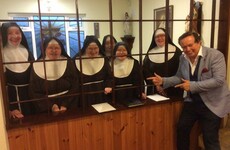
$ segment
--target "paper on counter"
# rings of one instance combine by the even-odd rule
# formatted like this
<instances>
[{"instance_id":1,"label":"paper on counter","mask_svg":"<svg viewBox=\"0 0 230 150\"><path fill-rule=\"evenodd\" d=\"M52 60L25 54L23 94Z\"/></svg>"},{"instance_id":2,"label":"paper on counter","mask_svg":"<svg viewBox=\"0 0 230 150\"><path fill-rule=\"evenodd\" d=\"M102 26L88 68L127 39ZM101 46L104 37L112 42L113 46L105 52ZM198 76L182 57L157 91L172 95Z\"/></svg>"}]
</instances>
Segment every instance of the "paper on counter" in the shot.
<instances>
[{"instance_id":1,"label":"paper on counter","mask_svg":"<svg viewBox=\"0 0 230 150\"><path fill-rule=\"evenodd\" d=\"M116 110L114 107L109 104L110 103L104 102L106 103L101 103L92 105L92 107L94 107L99 113L111 111Z\"/></svg>"},{"instance_id":2,"label":"paper on counter","mask_svg":"<svg viewBox=\"0 0 230 150\"><path fill-rule=\"evenodd\" d=\"M147 97L152 100L156 101L160 101L169 100L169 98L158 94L154 94L152 95L148 95Z\"/></svg>"}]
</instances>

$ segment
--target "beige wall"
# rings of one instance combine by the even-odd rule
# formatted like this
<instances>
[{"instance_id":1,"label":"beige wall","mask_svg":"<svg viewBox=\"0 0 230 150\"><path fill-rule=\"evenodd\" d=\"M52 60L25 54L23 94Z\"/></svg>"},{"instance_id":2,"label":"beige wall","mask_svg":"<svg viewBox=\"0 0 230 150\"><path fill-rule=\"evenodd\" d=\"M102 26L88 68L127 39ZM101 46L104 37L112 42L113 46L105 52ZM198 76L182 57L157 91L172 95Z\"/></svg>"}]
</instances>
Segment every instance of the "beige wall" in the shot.
<instances>
[{"instance_id":1,"label":"beige wall","mask_svg":"<svg viewBox=\"0 0 230 150\"><path fill-rule=\"evenodd\" d=\"M109 8L109 4L108 0L99 0L95 1L91 0L78 0L79 4L79 13L85 15L85 19L109 19L109 14L108 12ZM37 0L7 0L2 2L1 1L1 6L11 6L9 7L2 7L0 11L0 19L8 19L8 13L38 13L38 4ZM119 20L124 19L124 13L127 11L133 19L139 19L139 0L112 0L113 8L113 19ZM55 2L51 3L52 8L48 12L47 5L43 5L43 0L39 0L41 1L41 13L45 13L47 14L51 13L53 14L57 13L74 14L76 13L75 5L75 0L55 0ZM154 19L154 10L158 8L165 7L165 1L153 0L142 0L142 11L143 19L148 19L146 20ZM173 13L174 19L185 19L189 13L190 5L190 1L180 0L171 0L169 5L173 5L174 8ZM144 40L143 41L142 45L143 52L146 52L151 42L153 31L154 24L151 22L144 22L142 25L143 29L142 36ZM177 42L178 37L185 31L185 21L175 21L173 24L173 39L174 43L178 45ZM211 22L205 21L202 25L203 38L203 44L206 46L210 46ZM135 37L132 53L139 53L139 22L133 22L133 34ZM123 34L123 22L117 22L112 24L114 29L113 33L117 40L120 41ZM202 12L203 19L211 19L212 11L209 9L212 8L212 3L207 1L203 1L203 14ZM102 41L103 36L110 33L110 28L109 23L103 22L99 22L100 30L100 36L99 40ZM85 35L90 35L94 34L94 29L93 22L84 23L85 29ZM216 0L217 7L218 8L220 0ZM217 8L216 13L216 16L218 16L219 11ZM10 5L16 3L18 5ZM215 34L217 38L219 34ZM214 47L216 47L216 41ZM22 7L27 6L29 7ZM218 26L215 27L218 28Z\"/></svg>"}]
</instances>

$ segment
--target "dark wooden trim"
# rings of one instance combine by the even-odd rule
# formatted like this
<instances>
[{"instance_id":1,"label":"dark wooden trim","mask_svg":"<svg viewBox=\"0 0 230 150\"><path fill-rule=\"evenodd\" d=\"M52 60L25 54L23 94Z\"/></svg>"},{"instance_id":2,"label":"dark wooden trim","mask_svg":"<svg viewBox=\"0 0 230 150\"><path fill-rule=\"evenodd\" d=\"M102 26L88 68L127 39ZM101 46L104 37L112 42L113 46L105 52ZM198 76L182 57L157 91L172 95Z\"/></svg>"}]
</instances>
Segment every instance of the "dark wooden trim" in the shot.
<instances>
[{"instance_id":1,"label":"dark wooden trim","mask_svg":"<svg viewBox=\"0 0 230 150\"><path fill-rule=\"evenodd\" d=\"M230 4L229 0L220 0L220 6L219 21L220 19L219 23L219 27L218 42L217 49L221 51L224 55L226 60L227 60L228 49L229 33L229 19L230 15L229 17L230 9Z\"/></svg>"},{"instance_id":2,"label":"dark wooden trim","mask_svg":"<svg viewBox=\"0 0 230 150\"><path fill-rule=\"evenodd\" d=\"M15 129L15 128L28 127L35 125L38 125L47 123L51 123L61 121L68 121L68 120L81 118L94 115L100 115L94 108L90 106L90 107L74 109L70 109L65 112L55 113L43 113L27 116L21 119L14 119L12 118L9 120L10 122L8 130ZM176 101L182 101L182 99L180 98L171 98L171 100L166 101L156 102L152 100L148 99L144 101L142 101L146 103L143 105L137 107L148 107L154 105L158 105L164 103L168 103ZM117 109L114 111L122 111L130 109L133 109L118 103L113 104L111 103L112 106Z\"/></svg>"},{"instance_id":3,"label":"dark wooden trim","mask_svg":"<svg viewBox=\"0 0 230 150\"><path fill-rule=\"evenodd\" d=\"M0 74L1 72L0 78L0 82L1 86L0 88L2 93L3 103L5 115L6 127L7 129L9 126L9 119L7 118L11 117L9 115L9 103L7 94L6 83L3 64L2 49L2 38L1 29L0 31Z\"/></svg>"},{"instance_id":4,"label":"dark wooden trim","mask_svg":"<svg viewBox=\"0 0 230 150\"><path fill-rule=\"evenodd\" d=\"M210 39L211 43L210 41L210 47L214 47L214 41L215 37L214 39L215 35L215 21L216 7L216 0L213 0L212 7L212 14L211 29L211 35Z\"/></svg>"}]
</instances>

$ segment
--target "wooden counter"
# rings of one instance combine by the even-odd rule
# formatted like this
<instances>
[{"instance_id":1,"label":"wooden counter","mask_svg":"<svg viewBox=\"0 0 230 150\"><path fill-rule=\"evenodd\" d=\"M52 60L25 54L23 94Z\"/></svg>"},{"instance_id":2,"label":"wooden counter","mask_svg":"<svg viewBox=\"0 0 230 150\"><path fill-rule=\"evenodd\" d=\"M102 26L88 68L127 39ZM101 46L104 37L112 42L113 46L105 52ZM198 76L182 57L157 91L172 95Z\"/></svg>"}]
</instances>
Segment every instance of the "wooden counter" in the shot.
<instances>
[{"instance_id":1,"label":"wooden counter","mask_svg":"<svg viewBox=\"0 0 230 150\"><path fill-rule=\"evenodd\" d=\"M176 150L175 145L176 141L176 126L183 102L170 100L166 102L160 102L127 109L122 109L110 112L99 114L98 113L84 116L65 119L64 115L54 116L57 117L64 118L58 121L53 121L45 123L40 123L33 125L22 126L17 128L8 129L8 135L10 150L18 150L19 148L25 150ZM194 140L191 141L192 149L197 150L197 126L193 135L192 134Z\"/></svg>"}]
</instances>

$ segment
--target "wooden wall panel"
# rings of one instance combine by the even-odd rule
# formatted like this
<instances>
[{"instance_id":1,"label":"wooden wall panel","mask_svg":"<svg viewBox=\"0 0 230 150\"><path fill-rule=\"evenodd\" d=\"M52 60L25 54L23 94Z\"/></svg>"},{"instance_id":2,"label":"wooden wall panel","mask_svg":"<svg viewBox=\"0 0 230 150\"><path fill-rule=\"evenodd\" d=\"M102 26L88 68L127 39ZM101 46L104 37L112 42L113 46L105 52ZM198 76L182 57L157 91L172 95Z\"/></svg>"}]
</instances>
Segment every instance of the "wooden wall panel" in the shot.
<instances>
[{"instance_id":1,"label":"wooden wall panel","mask_svg":"<svg viewBox=\"0 0 230 150\"><path fill-rule=\"evenodd\" d=\"M176 150L175 146L176 140L175 141L176 133L176 124L178 119L182 104L179 100L175 102L164 103L140 107L119 111L110 112L81 118L38 125L32 126L31 127L14 129L8 131L8 135L10 147L10 150L18 150L18 148L25 150L102 150L125 150L129 149L136 150Z\"/></svg>"}]
</instances>

